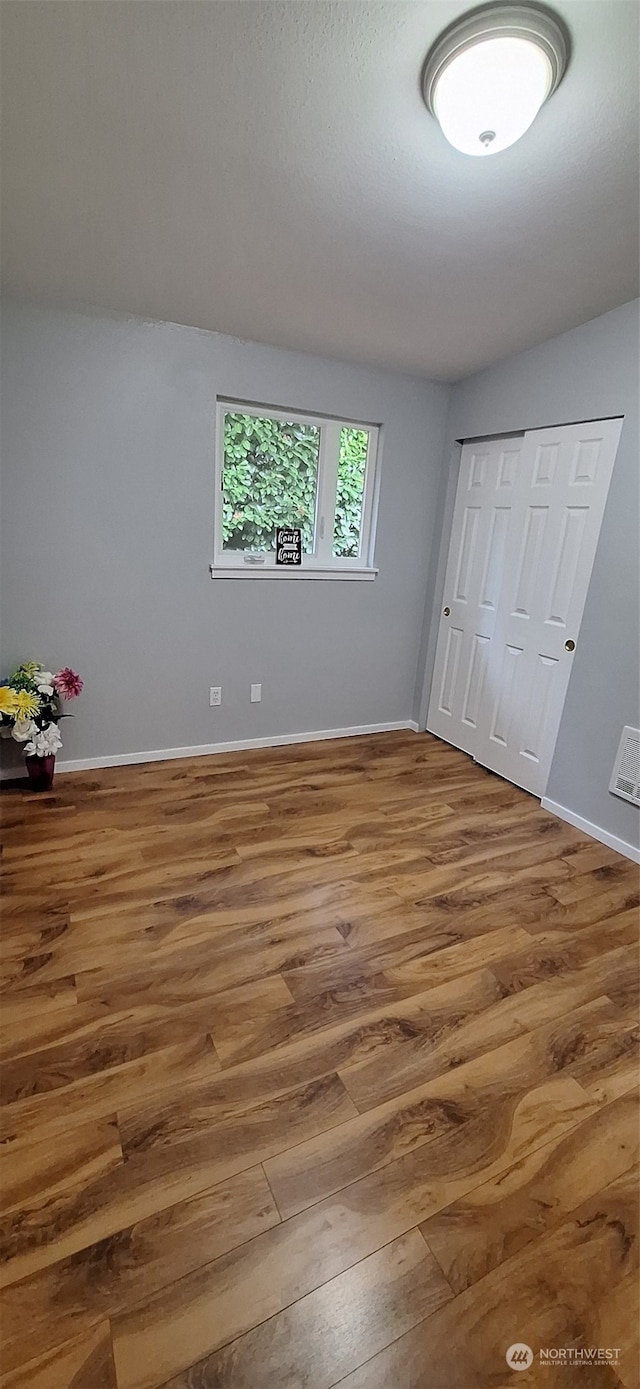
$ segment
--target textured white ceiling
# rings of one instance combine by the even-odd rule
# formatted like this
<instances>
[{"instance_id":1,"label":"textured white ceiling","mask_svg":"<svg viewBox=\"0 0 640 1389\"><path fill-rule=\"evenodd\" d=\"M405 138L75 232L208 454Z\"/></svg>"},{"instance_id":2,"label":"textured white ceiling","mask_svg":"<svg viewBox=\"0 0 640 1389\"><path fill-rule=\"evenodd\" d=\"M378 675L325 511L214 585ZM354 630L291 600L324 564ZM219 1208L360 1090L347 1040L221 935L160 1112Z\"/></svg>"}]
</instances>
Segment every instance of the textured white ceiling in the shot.
<instances>
[{"instance_id":1,"label":"textured white ceiling","mask_svg":"<svg viewBox=\"0 0 640 1389\"><path fill-rule=\"evenodd\" d=\"M453 379L630 300L638 291L637 0L559 0L557 7L573 33L573 57L564 82L520 144L487 160L466 158L449 147L421 102L418 73L433 37L469 4L295 0L7 0L1 5L3 49L3 258L6 290L60 304L84 304L205 327L238 336Z\"/></svg>"}]
</instances>

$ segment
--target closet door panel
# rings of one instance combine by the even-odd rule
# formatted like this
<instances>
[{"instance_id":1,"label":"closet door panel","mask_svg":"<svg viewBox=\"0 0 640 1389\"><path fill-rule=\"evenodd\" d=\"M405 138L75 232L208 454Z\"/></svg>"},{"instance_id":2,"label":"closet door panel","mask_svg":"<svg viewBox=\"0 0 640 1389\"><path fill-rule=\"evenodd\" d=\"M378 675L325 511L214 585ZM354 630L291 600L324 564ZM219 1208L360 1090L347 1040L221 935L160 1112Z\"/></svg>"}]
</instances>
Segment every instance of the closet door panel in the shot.
<instances>
[{"instance_id":1,"label":"closet door panel","mask_svg":"<svg viewBox=\"0 0 640 1389\"><path fill-rule=\"evenodd\" d=\"M502 589L511 511L519 476L518 467L523 437L514 437L463 446L454 514L427 727L431 731L473 755L476 751L478 724L485 701L491 650Z\"/></svg>"},{"instance_id":2,"label":"closet door panel","mask_svg":"<svg viewBox=\"0 0 640 1389\"><path fill-rule=\"evenodd\" d=\"M621 427L621 419L527 432L521 453L516 502L512 510L499 605L474 753L475 759L538 796L544 795L576 647Z\"/></svg>"}]
</instances>

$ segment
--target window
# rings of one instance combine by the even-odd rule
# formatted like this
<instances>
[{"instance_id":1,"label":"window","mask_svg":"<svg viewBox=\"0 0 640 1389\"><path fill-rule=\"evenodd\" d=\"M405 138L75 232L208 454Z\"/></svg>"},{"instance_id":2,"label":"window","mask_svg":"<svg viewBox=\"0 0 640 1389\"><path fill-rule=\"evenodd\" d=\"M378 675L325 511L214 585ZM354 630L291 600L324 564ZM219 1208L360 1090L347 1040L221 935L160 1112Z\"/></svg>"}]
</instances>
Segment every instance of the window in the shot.
<instances>
[{"instance_id":1,"label":"window","mask_svg":"<svg viewBox=\"0 0 640 1389\"><path fill-rule=\"evenodd\" d=\"M217 409L215 560L211 568L212 576L269 577L374 578L376 571L372 565L378 427L235 402L219 401ZM276 566L276 531L280 528L300 528L303 560L300 567Z\"/></svg>"}]
</instances>

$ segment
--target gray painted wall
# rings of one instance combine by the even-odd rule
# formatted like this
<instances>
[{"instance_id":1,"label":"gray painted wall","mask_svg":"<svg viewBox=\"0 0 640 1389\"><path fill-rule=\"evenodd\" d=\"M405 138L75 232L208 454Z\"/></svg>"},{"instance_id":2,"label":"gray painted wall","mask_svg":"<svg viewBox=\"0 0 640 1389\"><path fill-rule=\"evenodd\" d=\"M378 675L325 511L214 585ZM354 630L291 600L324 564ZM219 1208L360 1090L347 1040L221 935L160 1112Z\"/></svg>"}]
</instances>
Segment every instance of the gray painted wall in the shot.
<instances>
[{"instance_id":1,"label":"gray painted wall","mask_svg":"<svg viewBox=\"0 0 640 1389\"><path fill-rule=\"evenodd\" d=\"M640 716L639 425L638 406L639 361L637 300L529 351L516 355L454 387L447 427L446 468L442 477L436 526L442 538L439 557L430 576L436 599L428 597L414 712L423 728L425 724L460 452L456 440L614 415L625 417L546 796L628 842L638 845L639 810L607 792L622 726L638 726Z\"/></svg>"},{"instance_id":2,"label":"gray painted wall","mask_svg":"<svg viewBox=\"0 0 640 1389\"><path fill-rule=\"evenodd\" d=\"M72 719L62 726L65 760L400 720L411 717L428 566L439 483L449 388L385 372L256 345L176 325L6 305L2 325L3 578L2 591L2 670L29 656L75 667L87 684ZM376 560L381 572L374 582L212 580L213 426L216 394L383 423L384 449ZM223 685L223 706L210 710L207 693L211 684ZM249 685L262 681L263 703L250 705Z\"/></svg>"}]
</instances>

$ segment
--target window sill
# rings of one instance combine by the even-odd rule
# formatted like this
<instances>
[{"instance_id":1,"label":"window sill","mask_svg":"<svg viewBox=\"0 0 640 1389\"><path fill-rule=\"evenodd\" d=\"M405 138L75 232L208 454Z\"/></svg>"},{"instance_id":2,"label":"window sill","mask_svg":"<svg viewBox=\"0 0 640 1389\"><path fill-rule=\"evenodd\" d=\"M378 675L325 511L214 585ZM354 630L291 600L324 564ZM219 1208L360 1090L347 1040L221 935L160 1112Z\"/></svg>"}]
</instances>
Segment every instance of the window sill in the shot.
<instances>
[{"instance_id":1,"label":"window sill","mask_svg":"<svg viewBox=\"0 0 640 1389\"><path fill-rule=\"evenodd\" d=\"M309 565L299 567L287 566L276 566L213 564L209 568L212 579L254 579L296 580L369 581L374 580L379 571L376 567L348 568L326 568Z\"/></svg>"}]
</instances>

